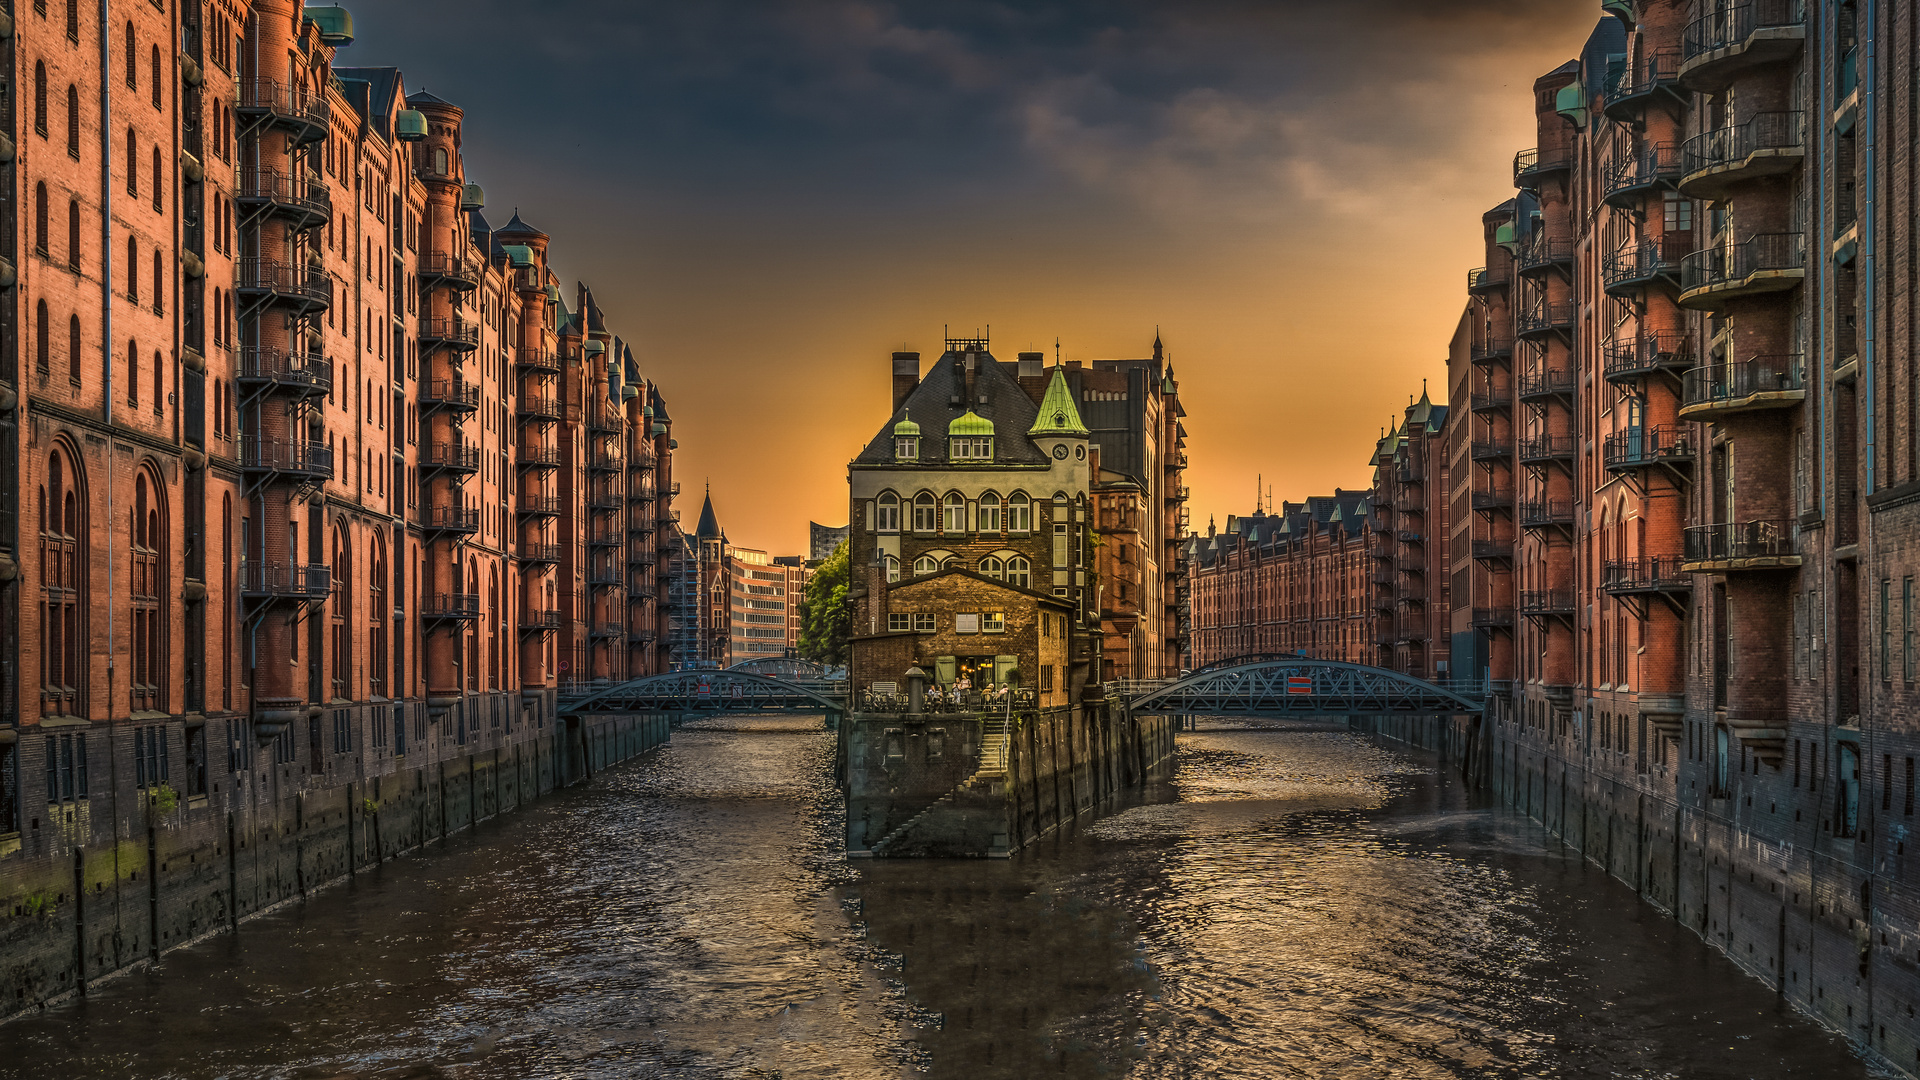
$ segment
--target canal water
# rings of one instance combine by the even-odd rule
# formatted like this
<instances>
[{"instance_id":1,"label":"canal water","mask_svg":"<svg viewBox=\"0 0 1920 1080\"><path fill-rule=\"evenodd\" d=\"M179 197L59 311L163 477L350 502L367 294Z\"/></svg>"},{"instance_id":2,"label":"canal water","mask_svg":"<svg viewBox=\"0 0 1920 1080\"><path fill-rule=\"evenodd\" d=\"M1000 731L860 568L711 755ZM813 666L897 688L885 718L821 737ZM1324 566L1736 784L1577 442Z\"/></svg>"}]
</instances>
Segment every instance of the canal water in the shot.
<instances>
[{"instance_id":1,"label":"canal water","mask_svg":"<svg viewBox=\"0 0 1920 1080\"><path fill-rule=\"evenodd\" d=\"M157 968L99 985L92 996L0 1027L0 1075L171 1077L832 1077L1747 1078L1872 1076L1847 1048L1649 906L1510 813L1478 803L1439 763L1324 727L1220 728L1182 734L1172 780L1144 802L1051 839L1010 861L845 861L828 735L813 721L769 718L676 732L670 746L539 805L168 958Z\"/></svg>"}]
</instances>

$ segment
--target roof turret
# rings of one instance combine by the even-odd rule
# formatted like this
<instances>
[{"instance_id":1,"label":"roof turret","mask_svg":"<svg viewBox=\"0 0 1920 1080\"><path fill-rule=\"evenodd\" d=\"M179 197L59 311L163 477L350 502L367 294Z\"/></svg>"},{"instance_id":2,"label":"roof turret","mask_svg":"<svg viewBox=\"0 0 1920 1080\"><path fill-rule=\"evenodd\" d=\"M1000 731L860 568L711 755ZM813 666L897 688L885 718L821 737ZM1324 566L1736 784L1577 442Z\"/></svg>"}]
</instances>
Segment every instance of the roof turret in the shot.
<instances>
[{"instance_id":1,"label":"roof turret","mask_svg":"<svg viewBox=\"0 0 1920 1080\"><path fill-rule=\"evenodd\" d=\"M1038 415L1028 431L1029 436L1052 435L1088 436L1089 432L1082 422L1062 368L1056 365L1039 407Z\"/></svg>"}]
</instances>

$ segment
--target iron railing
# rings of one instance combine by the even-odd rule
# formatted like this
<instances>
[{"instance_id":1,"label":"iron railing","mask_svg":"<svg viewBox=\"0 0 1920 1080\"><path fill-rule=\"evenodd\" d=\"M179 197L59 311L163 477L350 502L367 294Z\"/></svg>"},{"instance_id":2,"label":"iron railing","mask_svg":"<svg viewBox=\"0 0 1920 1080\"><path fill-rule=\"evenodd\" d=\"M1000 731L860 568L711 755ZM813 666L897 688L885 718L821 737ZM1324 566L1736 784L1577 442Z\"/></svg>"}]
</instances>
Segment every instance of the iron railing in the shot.
<instances>
[{"instance_id":1,"label":"iron railing","mask_svg":"<svg viewBox=\"0 0 1920 1080\"><path fill-rule=\"evenodd\" d=\"M1684 536L1684 559L1688 562L1697 562L1794 557L1794 525L1785 519L1756 519L1746 521L1687 527Z\"/></svg>"},{"instance_id":2,"label":"iron railing","mask_svg":"<svg viewBox=\"0 0 1920 1080\"><path fill-rule=\"evenodd\" d=\"M322 600L329 596L332 589L331 568L326 564L293 564L274 562L247 561L242 567L241 588L243 595L252 598L276 598Z\"/></svg>"},{"instance_id":3,"label":"iron railing","mask_svg":"<svg viewBox=\"0 0 1920 1080\"><path fill-rule=\"evenodd\" d=\"M476 445L444 442L430 444L423 449L420 462L423 468L434 468L467 472L478 471L480 459L480 450Z\"/></svg>"},{"instance_id":4,"label":"iron railing","mask_svg":"<svg viewBox=\"0 0 1920 1080\"><path fill-rule=\"evenodd\" d=\"M241 292L265 293L273 296L297 300L314 305L325 305L331 301L331 279L324 268L310 265L280 262L258 258L244 258L239 261L237 285Z\"/></svg>"},{"instance_id":5,"label":"iron railing","mask_svg":"<svg viewBox=\"0 0 1920 1080\"><path fill-rule=\"evenodd\" d=\"M1549 150L1543 153L1539 148L1530 148L1516 153L1513 164L1514 184L1519 187L1529 187L1545 174L1570 168L1573 158L1571 150Z\"/></svg>"},{"instance_id":6,"label":"iron railing","mask_svg":"<svg viewBox=\"0 0 1920 1080\"><path fill-rule=\"evenodd\" d=\"M1686 331L1647 331L1626 341L1610 342L1604 347L1603 374L1608 379L1634 378L1660 369L1683 368L1689 365L1691 350Z\"/></svg>"},{"instance_id":7,"label":"iron railing","mask_svg":"<svg viewBox=\"0 0 1920 1080\"><path fill-rule=\"evenodd\" d=\"M436 593L422 599L422 617L429 620L442 619L461 619L478 618L480 611L480 595L473 593Z\"/></svg>"},{"instance_id":8,"label":"iron railing","mask_svg":"<svg viewBox=\"0 0 1920 1080\"><path fill-rule=\"evenodd\" d=\"M1519 610L1524 614L1533 615L1571 615L1575 608L1574 593L1570 590L1527 590L1520 594Z\"/></svg>"},{"instance_id":9,"label":"iron railing","mask_svg":"<svg viewBox=\"0 0 1920 1080\"><path fill-rule=\"evenodd\" d=\"M240 379L244 382L260 381L318 392L328 391L332 383L332 364L319 354L297 353L278 348L248 346L240 350Z\"/></svg>"},{"instance_id":10,"label":"iron railing","mask_svg":"<svg viewBox=\"0 0 1920 1080\"><path fill-rule=\"evenodd\" d=\"M1707 5L1709 11L1688 23L1682 38L1682 60L1690 61L1708 54L1743 45L1759 30L1803 25L1805 20L1805 0L1749 0L1727 6Z\"/></svg>"},{"instance_id":11,"label":"iron railing","mask_svg":"<svg viewBox=\"0 0 1920 1080\"><path fill-rule=\"evenodd\" d=\"M1625 560L1608 561L1604 565L1601 584L1603 590L1612 593L1676 592L1691 590L1693 576L1683 570L1683 557L1678 555L1654 555Z\"/></svg>"},{"instance_id":12,"label":"iron railing","mask_svg":"<svg viewBox=\"0 0 1920 1080\"><path fill-rule=\"evenodd\" d=\"M1682 400L1686 408L1730 403L1765 393L1785 393L1805 390L1805 365L1801 353L1755 356L1738 363L1702 365L1684 372Z\"/></svg>"},{"instance_id":13,"label":"iron railing","mask_svg":"<svg viewBox=\"0 0 1920 1080\"><path fill-rule=\"evenodd\" d=\"M1523 336L1559 331L1570 330L1574 323L1576 314L1576 302L1570 299L1558 301L1545 301L1536 304L1520 315L1516 324L1517 332Z\"/></svg>"},{"instance_id":14,"label":"iron railing","mask_svg":"<svg viewBox=\"0 0 1920 1080\"><path fill-rule=\"evenodd\" d=\"M1729 246L1713 246L1693 252L1682 261L1681 286L1686 291L1745 283L1759 273L1804 271L1806 266L1805 234L1799 233L1757 234L1743 242Z\"/></svg>"},{"instance_id":15,"label":"iron railing","mask_svg":"<svg viewBox=\"0 0 1920 1080\"><path fill-rule=\"evenodd\" d=\"M1760 151L1805 151L1806 127L1803 113L1793 110L1758 113L1743 123L1703 132L1687 140L1682 157L1682 170L1687 177L1709 170L1726 168L1746 161Z\"/></svg>"},{"instance_id":16,"label":"iron railing","mask_svg":"<svg viewBox=\"0 0 1920 1080\"><path fill-rule=\"evenodd\" d=\"M1521 525L1528 527L1542 527L1570 525L1574 519L1574 513L1572 501L1563 499L1529 500L1522 505L1520 513Z\"/></svg>"},{"instance_id":17,"label":"iron railing","mask_svg":"<svg viewBox=\"0 0 1920 1080\"><path fill-rule=\"evenodd\" d=\"M289 441L243 436L241 442L241 464L244 469L298 474L315 478L326 478L333 474L333 449L324 443L303 440Z\"/></svg>"},{"instance_id":18,"label":"iron railing","mask_svg":"<svg viewBox=\"0 0 1920 1080\"><path fill-rule=\"evenodd\" d=\"M1630 428L1610 434L1604 440L1603 461L1606 468L1613 470L1643 467L1659 463L1692 460L1695 456L1691 441L1691 428L1687 425L1656 425Z\"/></svg>"},{"instance_id":19,"label":"iron railing","mask_svg":"<svg viewBox=\"0 0 1920 1080\"><path fill-rule=\"evenodd\" d=\"M1575 451L1575 437L1569 434L1548 434L1528 438L1520 444L1519 455L1523 463L1534 463L1573 458Z\"/></svg>"}]
</instances>

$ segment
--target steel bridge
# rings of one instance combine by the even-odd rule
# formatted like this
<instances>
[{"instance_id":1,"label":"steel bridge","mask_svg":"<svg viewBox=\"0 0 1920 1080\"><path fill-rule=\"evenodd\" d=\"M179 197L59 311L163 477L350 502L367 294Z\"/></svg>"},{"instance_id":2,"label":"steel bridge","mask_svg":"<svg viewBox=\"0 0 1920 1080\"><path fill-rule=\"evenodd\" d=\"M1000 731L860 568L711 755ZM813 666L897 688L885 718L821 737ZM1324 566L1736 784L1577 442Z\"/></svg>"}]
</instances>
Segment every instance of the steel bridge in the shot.
<instances>
[{"instance_id":1,"label":"steel bridge","mask_svg":"<svg viewBox=\"0 0 1920 1080\"><path fill-rule=\"evenodd\" d=\"M641 713L827 713L830 723L847 709L845 680L800 677L784 678L734 668L715 670L690 670L644 677L615 684L578 686L562 690L558 700L558 712L564 716Z\"/></svg>"},{"instance_id":2,"label":"steel bridge","mask_svg":"<svg viewBox=\"0 0 1920 1080\"><path fill-rule=\"evenodd\" d=\"M1215 665L1171 682L1119 684L1117 688L1132 713L1224 716L1429 715L1477 714L1483 711L1486 693L1483 684L1437 683L1381 668L1343 662L1295 657L1241 657L1230 666Z\"/></svg>"}]
</instances>

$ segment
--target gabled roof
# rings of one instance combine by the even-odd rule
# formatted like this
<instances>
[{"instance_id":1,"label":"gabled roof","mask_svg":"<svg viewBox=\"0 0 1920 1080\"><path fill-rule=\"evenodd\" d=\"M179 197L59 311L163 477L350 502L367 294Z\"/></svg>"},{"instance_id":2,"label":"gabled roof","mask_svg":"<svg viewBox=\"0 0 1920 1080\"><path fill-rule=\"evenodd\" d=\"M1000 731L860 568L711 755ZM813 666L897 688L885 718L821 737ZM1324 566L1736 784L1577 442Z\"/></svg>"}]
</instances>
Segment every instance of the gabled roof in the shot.
<instances>
[{"instance_id":1,"label":"gabled roof","mask_svg":"<svg viewBox=\"0 0 1920 1080\"><path fill-rule=\"evenodd\" d=\"M993 424L996 432L994 465L1048 465L1050 458L1024 434L1032 427L1039 408L1004 367L985 352L978 354L972 404L965 401L961 354L949 351L939 358L907 398L901 409L892 413L853 461L857 466L894 464L893 426L901 420L911 420L925 432L946 433L951 422L970 411ZM948 463L948 447L944 438L923 440L916 466L922 468Z\"/></svg>"}]
</instances>

